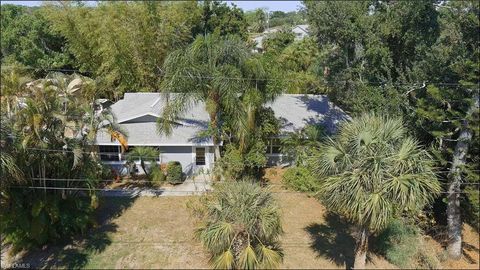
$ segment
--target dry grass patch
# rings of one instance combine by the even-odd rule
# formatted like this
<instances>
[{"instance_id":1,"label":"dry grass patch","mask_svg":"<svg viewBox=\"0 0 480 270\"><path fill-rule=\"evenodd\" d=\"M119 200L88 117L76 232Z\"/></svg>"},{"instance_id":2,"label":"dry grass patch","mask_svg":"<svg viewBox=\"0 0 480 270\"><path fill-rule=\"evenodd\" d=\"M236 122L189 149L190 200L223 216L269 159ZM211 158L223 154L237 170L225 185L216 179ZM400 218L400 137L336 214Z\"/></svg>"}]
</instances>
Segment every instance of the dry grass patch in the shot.
<instances>
[{"instance_id":1,"label":"dry grass patch","mask_svg":"<svg viewBox=\"0 0 480 270\"><path fill-rule=\"evenodd\" d=\"M281 239L285 254L285 258L282 268L295 269L344 269L349 266L353 266L353 251L355 243L349 230L349 226L341 219L334 215L330 214L318 200L303 193L291 191L282 185L282 176L286 169L270 168L265 171L265 182L271 185L272 191L277 192L275 195L282 209L282 222L285 233ZM468 225L464 225L463 235L464 239L464 256L459 262L446 259L441 261L442 269L480 269L479 263L480 259L480 241L479 234ZM370 259L367 263L367 268L386 269L397 268L381 256L370 253ZM430 237L425 238L426 243L441 260L444 256L446 248Z\"/></svg>"},{"instance_id":2,"label":"dry grass patch","mask_svg":"<svg viewBox=\"0 0 480 270\"><path fill-rule=\"evenodd\" d=\"M103 269L123 268L150 269L162 269L209 268L208 261L208 256L199 243L193 239L193 232L194 228L188 212L185 206L188 197L141 197L136 199L122 198L104 198L98 213L98 226L90 232L85 238L35 251L28 254L23 254L23 258L17 258L16 262L29 263L32 268Z\"/></svg>"},{"instance_id":3,"label":"dry grass patch","mask_svg":"<svg viewBox=\"0 0 480 270\"><path fill-rule=\"evenodd\" d=\"M98 213L98 226L84 238L26 254L23 259L17 258L17 262L30 263L32 268L109 268L179 269L189 268L193 269L210 268L208 263L209 255L199 242L194 239L195 221L185 204L193 197L141 197L136 199L120 198L104 198ZM267 184L274 184L271 188L281 208L282 222L284 233L280 239L285 255L281 269L343 269L352 265L354 243L349 227L342 219L328 213L324 207L314 198L309 197L305 194L291 191L281 185L282 170L275 172L267 171ZM465 256L460 262L442 261L443 269L478 269L479 253L478 233L466 228L464 232L465 248ZM386 269L395 267L383 258L372 254L367 264L368 268ZM427 244L435 249L438 255L444 253L444 248L436 241L427 239Z\"/></svg>"}]
</instances>

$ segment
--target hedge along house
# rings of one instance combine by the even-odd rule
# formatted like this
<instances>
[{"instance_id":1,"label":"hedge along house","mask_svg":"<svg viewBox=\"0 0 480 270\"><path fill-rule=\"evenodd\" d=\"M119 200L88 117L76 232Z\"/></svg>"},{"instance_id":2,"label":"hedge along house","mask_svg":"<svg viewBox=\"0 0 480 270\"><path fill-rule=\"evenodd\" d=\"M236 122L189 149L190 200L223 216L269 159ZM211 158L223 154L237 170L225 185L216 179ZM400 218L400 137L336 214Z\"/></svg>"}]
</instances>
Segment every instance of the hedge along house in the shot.
<instances>
[{"instance_id":1,"label":"hedge along house","mask_svg":"<svg viewBox=\"0 0 480 270\"><path fill-rule=\"evenodd\" d=\"M160 152L157 163L165 163L172 161L179 161L182 165L183 171L187 176L202 171L207 173L213 169L214 161L214 145L211 138L202 137L201 133L208 128L209 116L205 109L205 104L200 101L175 121L175 126L170 136L160 135L157 130L157 119L161 117L163 109L166 104L166 95L159 93L143 93L125 93L124 98L109 107L114 115L118 124L128 137L129 152L133 147L144 146L157 148ZM299 95L283 94L267 106L272 108L281 125L281 132L280 136L303 128L308 125L323 125L327 131L333 132L338 122L347 117L345 113L328 101L327 97L322 95ZM99 147L100 156L103 162L110 165L119 170L123 167L127 156L121 152L120 143L112 140L109 134L101 132L97 135L96 143ZM278 138L272 138L267 150L270 165L275 165L285 162L284 157L281 153Z\"/></svg>"}]
</instances>

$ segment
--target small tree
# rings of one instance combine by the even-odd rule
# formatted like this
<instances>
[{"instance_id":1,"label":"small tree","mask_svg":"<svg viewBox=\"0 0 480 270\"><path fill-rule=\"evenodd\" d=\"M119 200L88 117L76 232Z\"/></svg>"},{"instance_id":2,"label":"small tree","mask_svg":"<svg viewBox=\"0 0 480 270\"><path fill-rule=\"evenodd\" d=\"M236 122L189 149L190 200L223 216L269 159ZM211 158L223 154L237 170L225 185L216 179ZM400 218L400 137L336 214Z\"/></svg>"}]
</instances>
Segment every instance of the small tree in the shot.
<instances>
[{"instance_id":1,"label":"small tree","mask_svg":"<svg viewBox=\"0 0 480 270\"><path fill-rule=\"evenodd\" d=\"M212 255L211 261L215 269L252 269L259 268L268 269L277 268L282 261L283 255L277 240L282 232L279 209L271 193L256 184L243 181L235 182L228 181L217 185L212 195L202 200L200 207L196 213L203 213L203 225L196 231L199 239Z\"/></svg>"},{"instance_id":2,"label":"small tree","mask_svg":"<svg viewBox=\"0 0 480 270\"><path fill-rule=\"evenodd\" d=\"M290 158L295 165L300 166L305 165L306 160L310 156L312 151L326 135L326 133L323 127L319 125L308 125L302 130L291 133L281 141L282 145L282 152Z\"/></svg>"},{"instance_id":3,"label":"small tree","mask_svg":"<svg viewBox=\"0 0 480 270\"><path fill-rule=\"evenodd\" d=\"M135 147L132 151L127 154L127 161L133 162L138 160L140 161L140 165L147 176L149 176L149 171L146 167L145 162L156 162L156 160L159 156L159 151L154 148L150 147Z\"/></svg>"},{"instance_id":4,"label":"small tree","mask_svg":"<svg viewBox=\"0 0 480 270\"><path fill-rule=\"evenodd\" d=\"M371 232L377 232L385 228L390 220L406 212L411 213L421 211L423 207L431 201L440 190L440 185L432 170L432 160L426 151L422 149L416 140L408 136L401 119L394 119L367 114L347 122L342 125L337 136L322 144L312 165L321 176L319 196L328 208L346 217L358 227L359 234L356 245L354 268L360 269L365 267L368 244L368 237Z\"/></svg>"}]
</instances>

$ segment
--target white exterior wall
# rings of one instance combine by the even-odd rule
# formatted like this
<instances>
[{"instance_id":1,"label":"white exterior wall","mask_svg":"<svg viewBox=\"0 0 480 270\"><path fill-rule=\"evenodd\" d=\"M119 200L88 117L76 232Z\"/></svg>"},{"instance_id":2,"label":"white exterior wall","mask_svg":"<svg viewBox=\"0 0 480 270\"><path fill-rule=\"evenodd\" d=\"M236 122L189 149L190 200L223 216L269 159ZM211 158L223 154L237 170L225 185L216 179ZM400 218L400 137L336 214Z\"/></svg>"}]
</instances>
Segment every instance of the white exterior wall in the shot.
<instances>
[{"instance_id":1,"label":"white exterior wall","mask_svg":"<svg viewBox=\"0 0 480 270\"><path fill-rule=\"evenodd\" d=\"M191 175L194 170L194 160L192 157L192 146L163 146L159 148L161 152L160 155L160 163L167 163L170 161L178 161L181 163L183 171L186 175Z\"/></svg>"},{"instance_id":2,"label":"white exterior wall","mask_svg":"<svg viewBox=\"0 0 480 270\"><path fill-rule=\"evenodd\" d=\"M170 161L177 161L181 163L183 172L188 176L190 176L203 170L204 173L208 173L213 169L214 159L214 147L210 146L160 146L160 152L159 159L158 163L167 163ZM200 147L205 148L205 165L201 166L196 166L195 162L196 158L196 154L195 151L196 147ZM103 161L103 163L113 166L116 170L121 170L121 172L126 173L122 168L125 161L124 160L120 161ZM140 161L136 162L140 175L144 173L140 166ZM147 161L146 164L150 164Z\"/></svg>"}]
</instances>

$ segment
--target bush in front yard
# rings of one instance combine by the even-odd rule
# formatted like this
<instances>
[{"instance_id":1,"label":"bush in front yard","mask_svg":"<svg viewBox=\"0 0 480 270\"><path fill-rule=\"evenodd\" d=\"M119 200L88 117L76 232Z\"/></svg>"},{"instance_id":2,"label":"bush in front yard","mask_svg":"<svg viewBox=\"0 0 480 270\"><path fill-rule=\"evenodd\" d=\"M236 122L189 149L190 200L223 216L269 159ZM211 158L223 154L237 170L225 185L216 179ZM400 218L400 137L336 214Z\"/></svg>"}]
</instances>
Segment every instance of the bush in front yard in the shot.
<instances>
[{"instance_id":1,"label":"bush in front yard","mask_svg":"<svg viewBox=\"0 0 480 270\"><path fill-rule=\"evenodd\" d=\"M244 153L237 147L232 144L227 144L225 154L216 162L216 166L214 170L215 174L220 175L227 179L239 180L246 177L260 178L261 169L266 165L267 159L265 154L266 150L266 145L260 141L254 144Z\"/></svg>"},{"instance_id":2,"label":"bush in front yard","mask_svg":"<svg viewBox=\"0 0 480 270\"><path fill-rule=\"evenodd\" d=\"M291 167L284 173L282 181L286 185L298 191L305 192L314 192L318 191L318 183L309 170L303 167Z\"/></svg>"},{"instance_id":3,"label":"bush in front yard","mask_svg":"<svg viewBox=\"0 0 480 270\"><path fill-rule=\"evenodd\" d=\"M386 229L381 232L375 239L375 245L378 252L384 256L390 262L402 268L438 269L440 267L440 263L434 251L424 243L422 234L420 230L416 225L408 224L401 220L393 220Z\"/></svg>"},{"instance_id":4,"label":"bush in front yard","mask_svg":"<svg viewBox=\"0 0 480 270\"><path fill-rule=\"evenodd\" d=\"M179 161L172 161L168 163L167 168L167 178L166 176L167 181L171 184L178 184L183 182L183 178L182 167Z\"/></svg>"},{"instance_id":5,"label":"bush in front yard","mask_svg":"<svg viewBox=\"0 0 480 270\"><path fill-rule=\"evenodd\" d=\"M166 177L165 173L161 170L160 166L152 166L151 169L149 177L150 180L154 186L160 186L166 181Z\"/></svg>"}]
</instances>

